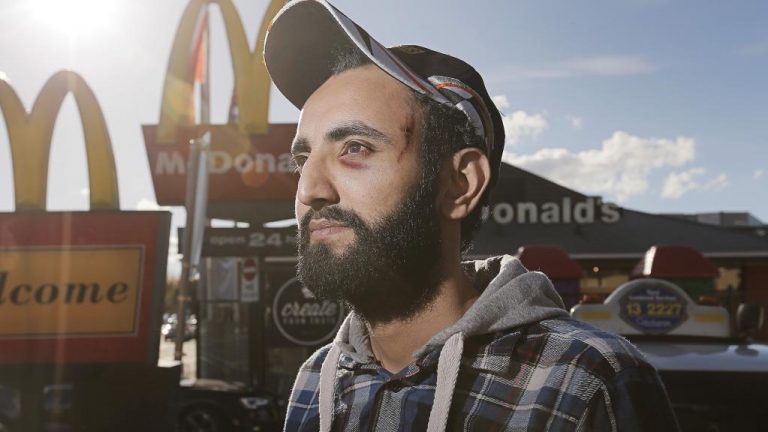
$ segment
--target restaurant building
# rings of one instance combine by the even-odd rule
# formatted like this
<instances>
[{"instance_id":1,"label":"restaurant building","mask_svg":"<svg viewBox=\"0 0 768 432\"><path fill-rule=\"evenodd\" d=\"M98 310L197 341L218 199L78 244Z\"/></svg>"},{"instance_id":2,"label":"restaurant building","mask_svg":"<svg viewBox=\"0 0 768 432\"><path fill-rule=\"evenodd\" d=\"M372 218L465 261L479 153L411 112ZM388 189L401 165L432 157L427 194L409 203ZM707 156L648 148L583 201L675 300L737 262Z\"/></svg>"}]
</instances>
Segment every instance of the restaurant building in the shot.
<instances>
[{"instance_id":1,"label":"restaurant building","mask_svg":"<svg viewBox=\"0 0 768 432\"><path fill-rule=\"evenodd\" d=\"M582 291L608 293L630 278L633 268L653 245L677 245L690 247L698 251L719 269L720 275L715 281L718 291L733 290L744 301L758 303L768 306L768 238L766 226L749 214L720 213L699 215L653 214L619 207L598 197L584 195L521 169L503 163L498 184L492 195L488 218L476 234L474 247L469 256L478 258L514 252L526 245L553 245L562 248L581 268L585 275L581 282Z\"/></svg>"},{"instance_id":2,"label":"restaurant building","mask_svg":"<svg viewBox=\"0 0 768 432\"><path fill-rule=\"evenodd\" d=\"M547 271L572 306L581 294L607 294L633 277L633 270L654 245L686 246L700 252L717 270L707 270L724 305L732 309L740 302L759 303L768 309L768 238L764 224L748 214L717 213L712 216L652 214L624 208L595 196L584 195L514 166L503 164L483 223L476 233L474 244L467 257L475 260L501 254L523 255L527 245L528 262L538 262L533 269ZM203 254L208 256L206 279L198 293L200 327L199 372L200 376L262 383L287 396L298 366L317 348L330 341L345 312L340 304L319 301L295 280L295 226L280 228L261 228L267 220L292 218L292 202L262 203L213 207L212 216L248 222L251 228L215 228L206 235ZM555 265L548 264L546 256L535 252L542 246L554 246L564 252Z\"/></svg>"}]
</instances>

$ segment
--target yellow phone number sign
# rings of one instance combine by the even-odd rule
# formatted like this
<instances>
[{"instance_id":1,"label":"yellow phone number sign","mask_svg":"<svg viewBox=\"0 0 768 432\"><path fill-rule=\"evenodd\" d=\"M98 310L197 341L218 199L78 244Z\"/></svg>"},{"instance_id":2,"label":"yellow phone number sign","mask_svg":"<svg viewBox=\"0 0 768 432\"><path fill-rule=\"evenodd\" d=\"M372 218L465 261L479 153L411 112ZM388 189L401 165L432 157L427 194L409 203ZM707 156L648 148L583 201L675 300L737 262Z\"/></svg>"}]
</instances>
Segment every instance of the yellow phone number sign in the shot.
<instances>
[{"instance_id":1,"label":"yellow phone number sign","mask_svg":"<svg viewBox=\"0 0 768 432\"><path fill-rule=\"evenodd\" d=\"M631 326L644 333L651 334L665 333L677 327L687 319L686 309L687 301L670 288L660 285L653 286L641 285L623 295L619 301L620 307L620 318Z\"/></svg>"},{"instance_id":2,"label":"yellow phone number sign","mask_svg":"<svg viewBox=\"0 0 768 432\"><path fill-rule=\"evenodd\" d=\"M669 317L681 315L684 309L684 304L680 303L652 303L630 302L626 304L627 314L631 316L639 316L643 315L664 317L665 316Z\"/></svg>"}]
</instances>

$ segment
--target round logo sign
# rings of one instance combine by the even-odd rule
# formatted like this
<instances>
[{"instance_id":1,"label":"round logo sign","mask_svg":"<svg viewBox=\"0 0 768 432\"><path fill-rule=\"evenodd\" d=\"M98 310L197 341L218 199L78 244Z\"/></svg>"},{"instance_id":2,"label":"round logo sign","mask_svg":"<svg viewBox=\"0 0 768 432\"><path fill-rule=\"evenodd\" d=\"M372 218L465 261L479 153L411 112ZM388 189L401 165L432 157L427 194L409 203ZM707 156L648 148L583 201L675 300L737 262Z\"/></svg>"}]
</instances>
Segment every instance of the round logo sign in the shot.
<instances>
[{"instance_id":1,"label":"round logo sign","mask_svg":"<svg viewBox=\"0 0 768 432\"><path fill-rule=\"evenodd\" d=\"M273 301L273 310L272 314L274 323L281 335L291 342L304 346L312 346L319 345L331 339L337 331L344 317L344 310L339 302L317 299L310 290L303 286L297 278L292 278L276 291Z\"/></svg>"},{"instance_id":2,"label":"round logo sign","mask_svg":"<svg viewBox=\"0 0 768 432\"><path fill-rule=\"evenodd\" d=\"M620 318L633 327L647 334L660 334L668 332L682 324L687 318L686 309L687 303L686 299L664 281L642 280L636 282L637 286L628 291L619 299L620 309Z\"/></svg>"}]
</instances>

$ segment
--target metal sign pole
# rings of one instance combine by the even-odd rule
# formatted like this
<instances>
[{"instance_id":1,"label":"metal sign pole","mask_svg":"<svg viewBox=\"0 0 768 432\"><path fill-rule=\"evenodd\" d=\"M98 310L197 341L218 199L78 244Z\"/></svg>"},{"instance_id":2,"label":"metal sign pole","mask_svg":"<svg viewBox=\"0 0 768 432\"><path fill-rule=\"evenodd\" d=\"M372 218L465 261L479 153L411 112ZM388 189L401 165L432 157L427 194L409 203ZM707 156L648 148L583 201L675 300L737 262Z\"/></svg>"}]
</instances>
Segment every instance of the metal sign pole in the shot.
<instances>
[{"instance_id":1,"label":"metal sign pole","mask_svg":"<svg viewBox=\"0 0 768 432\"><path fill-rule=\"evenodd\" d=\"M183 351L184 333L186 329L186 305L189 300L190 286L194 286L193 279L197 277L197 268L199 263L202 244L202 232L205 225L207 197L207 151L210 146L210 132L206 132L204 136L199 139L191 141L188 162L185 203L186 213L186 226L182 251L182 271L177 302L177 323L174 354L174 360L182 361ZM204 34L199 55L203 56L202 63L202 72L199 77L200 87L200 124L210 124L210 101L209 72L210 26L208 16L208 6L206 4Z\"/></svg>"},{"instance_id":2,"label":"metal sign pole","mask_svg":"<svg viewBox=\"0 0 768 432\"><path fill-rule=\"evenodd\" d=\"M188 163L186 197L186 228L184 232L184 239L182 245L182 270L177 299L177 315L174 357L175 361L181 361L183 351L184 333L186 326L186 305L189 295L189 290L193 267L192 258L195 218L195 204L196 186L198 182L198 177L201 152L202 147L197 140L192 140L190 144Z\"/></svg>"}]
</instances>

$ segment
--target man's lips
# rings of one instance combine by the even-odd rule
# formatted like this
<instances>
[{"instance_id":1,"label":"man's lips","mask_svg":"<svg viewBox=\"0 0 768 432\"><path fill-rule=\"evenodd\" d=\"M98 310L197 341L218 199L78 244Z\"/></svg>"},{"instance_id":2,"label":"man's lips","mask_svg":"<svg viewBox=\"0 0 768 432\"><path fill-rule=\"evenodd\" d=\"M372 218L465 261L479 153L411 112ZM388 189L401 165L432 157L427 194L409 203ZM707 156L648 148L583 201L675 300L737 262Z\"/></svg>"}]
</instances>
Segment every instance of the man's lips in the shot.
<instances>
[{"instance_id":1,"label":"man's lips","mask_svg":"<svg viewBox=\"0 0 768 432\"><path fill-rule=\"evenodd\" d=\"M339 233L340 231L350 228L345 224L340 222L323 219L315 219L310 221L308 227L311 239L319 239L329 237Z\"/></svg>"}]
</instances>

